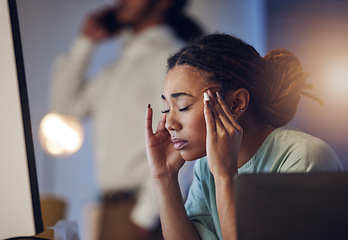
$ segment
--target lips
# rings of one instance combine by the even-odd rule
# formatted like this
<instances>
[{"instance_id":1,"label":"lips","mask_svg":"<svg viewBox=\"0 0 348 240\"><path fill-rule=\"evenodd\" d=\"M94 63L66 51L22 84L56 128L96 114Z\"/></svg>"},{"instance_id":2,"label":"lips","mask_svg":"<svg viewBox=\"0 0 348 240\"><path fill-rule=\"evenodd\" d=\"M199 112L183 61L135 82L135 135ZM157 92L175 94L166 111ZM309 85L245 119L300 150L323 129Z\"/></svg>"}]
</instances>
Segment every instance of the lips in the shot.
<instances>
[{"instance_id":1,"label":"lips","mask_svg":"<svg viewBox=\"0 0 348 240\"><path fill-rule=\"evenodd\" d=\"M177 150L180 150L184 148L188 143L188 141L178 138L174 137L172 137L171 140L174 144L174 148Z\"/></svg>"}]
</instances>

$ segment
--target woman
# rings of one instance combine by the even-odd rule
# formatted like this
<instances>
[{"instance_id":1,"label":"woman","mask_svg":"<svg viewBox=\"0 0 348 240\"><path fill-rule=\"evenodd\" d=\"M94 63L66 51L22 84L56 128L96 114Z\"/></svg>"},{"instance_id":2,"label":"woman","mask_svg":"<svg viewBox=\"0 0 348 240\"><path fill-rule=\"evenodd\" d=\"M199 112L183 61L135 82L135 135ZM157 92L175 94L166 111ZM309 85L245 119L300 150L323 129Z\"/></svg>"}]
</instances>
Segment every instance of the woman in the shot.
<instances>
[{"instance_id":1,"label":"woman","mask_svg":"<svg viewBox=\"0 0 348 240\"><path fill-rule=\"evenodd\" d=\"M307 74L303 73L298 59L291 53L285 50L273 50L263 58L259 54L253 47L234 37L223 34L213 34L197 40L179 51L168 59L168 73L165 81L163 94L164 110L156 132L152 132L152 109L148 107L146 121L146 138L147 152L154 185L160 209L162 228L165 239L236 239L236 229L234 203L233 174L241 173L282 172L299 172L333 170L341 169L340 163L332 149L323 141L286 125L294 116L301 94L314 97L302 91L311 87L306 82ZM190 161L199 159L195 166L195 175L185 207L180 194L177 178L179 170L186 161ZM208 94L210 99L203 97L204 93Z\"/></svg>"}]
</instances>

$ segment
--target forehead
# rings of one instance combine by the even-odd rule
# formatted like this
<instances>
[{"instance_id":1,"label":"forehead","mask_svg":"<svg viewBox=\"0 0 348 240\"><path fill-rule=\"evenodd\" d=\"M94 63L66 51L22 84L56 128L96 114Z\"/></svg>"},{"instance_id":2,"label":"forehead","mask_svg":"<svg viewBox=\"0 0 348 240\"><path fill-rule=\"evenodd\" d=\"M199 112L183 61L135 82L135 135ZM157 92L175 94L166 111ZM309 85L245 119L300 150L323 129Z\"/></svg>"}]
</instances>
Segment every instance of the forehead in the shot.
<instances>
[{"instance_id":1,"label":"forehead","mask_svg":"<svg viewBox=\"0 0 348 240\"><path fill-rule=\"evenodd\" d=\"M202 71L198 70L193 67L185 65L180 65L173 68L173 69L169 70L164 83L163 95L169 95L173 93L182 92L189 93L193 95L200 93L212 86L217 85L206 81L206 74Z\"/></svg>"}]
</instances>

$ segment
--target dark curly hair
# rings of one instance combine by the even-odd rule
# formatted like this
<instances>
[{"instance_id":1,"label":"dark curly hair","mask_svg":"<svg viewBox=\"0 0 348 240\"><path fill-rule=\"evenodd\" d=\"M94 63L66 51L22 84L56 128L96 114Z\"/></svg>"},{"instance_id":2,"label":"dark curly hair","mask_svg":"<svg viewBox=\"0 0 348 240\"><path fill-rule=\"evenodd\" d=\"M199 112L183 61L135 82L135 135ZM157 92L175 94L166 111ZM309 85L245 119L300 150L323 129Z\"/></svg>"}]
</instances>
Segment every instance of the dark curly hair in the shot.
<instances>
[{"instance_id":1,"label":"dark curly hair","mask_svg":"<svg viewBox=\"0 0 348 240\"><path fill-rule=\"evenodd\" d=\"M250 105L255 111L257 115L267 123L275 127L279 127L284 125L291 121L296 113L301 94L312 97L316 100L321 101L311 94L303 92L304 89L308 89L313 87L305 82L309 74L302 72L302 67L296 56L292 53L284 49L278 49L270 51L265 57L261 57L259 53L251 46L247 44L240 39L229 35L216 33L198 39L181 49L176 53L168 58L168 71L178 65L189 65L208 73L207 81L211 81L218 83L222 92L244 88L248 90L250 94Z\"/></svg>"}]
</instances>

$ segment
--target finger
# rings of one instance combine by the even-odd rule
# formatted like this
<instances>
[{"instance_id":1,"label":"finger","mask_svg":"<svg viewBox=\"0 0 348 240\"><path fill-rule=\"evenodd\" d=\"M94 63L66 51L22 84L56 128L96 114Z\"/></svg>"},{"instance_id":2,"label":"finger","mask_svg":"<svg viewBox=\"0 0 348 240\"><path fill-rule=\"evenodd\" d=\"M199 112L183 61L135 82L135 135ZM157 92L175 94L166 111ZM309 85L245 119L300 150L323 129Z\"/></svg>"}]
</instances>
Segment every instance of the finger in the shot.
<instances>
[{"instance_id":1,"label":"finger","mask_svg":"<svg viewBox=\"0 0 348 240\"><path fill-rule=\"evenodd\" d=\"M223 113L223 111L218 102L216 95L210 90L208 90L208 93L211 99L211 101L217 113Z\"/></svg>"},{"instance_id":2,"label":"finger","mask_svg":"<svg viewBox=\"0 0 348 240\"><path fill-rule=\"evenodd\" d=\"M208 90L208 94L210 98L209 105L210 108L213 116L215 120L218 120L219 119L217 110L216 109L217 100L216 99L214 95L211 90Z\"/></svg>"},{"instance_id":3,"label":"finger","mask_svg":"<svg viewBox=\"0 0 348 240\"><path fill-rule=\"evenodd\" d=\"M162 115L158 124L156 132L162 131L166 130L165 125L166 119L166 115L168 114L162 114Z\"/></svg>"},{"instance_id":4,"label":"finger","mask_svg":"<svg viewBox=\"0 0 348 240\"><path fill-rule=\"evenodd\" d=\"M146 111L145 128L145 135L146 139L147 139L154 135L152 127L152 118L153 112L151 107L149 103L147 110Z\"/></svg>"},{"instance_id":5,"label":"finger","mask_svg":"<svg viewBox=\"0 0 348 240\"><path fill-rule=\"evenodd\" d=\"M212 109L213 114L216 124L216 130L221 131L219 130L224 130L230 126L231 124L228 119L225 115L218 102L217 101L217 100L213 93L209 90L208 89L208 93L211 99L212 104L210 104Z\"/></svg>"},{"instance_id":6,"label":"finger","mask_svg":"<svg viewBox=\"0 0 348 240\"><path fill-rule=\"evenodd\" d=\"M210 102L203 99L204 103L204 114L206 125L207 135L207 139L216 135L216 126L215 121L212 110L210 106L211 104Z\"/></svg>"},{"instance_id":7,"label":"finger","mask_svg":"<svg viewBox=\"0 0 348 240\"><path fill-rule=\"evenodd\" d=\"M237 120L237 116L235 115L227 104L225 100L223 99L222 95L218 92L216 93L217 97L217 100L222 110L225 114L226 118L228 118L229 121L237 130L241 130L242 128L238 122Z\"/></svg>"}]
</instances>

